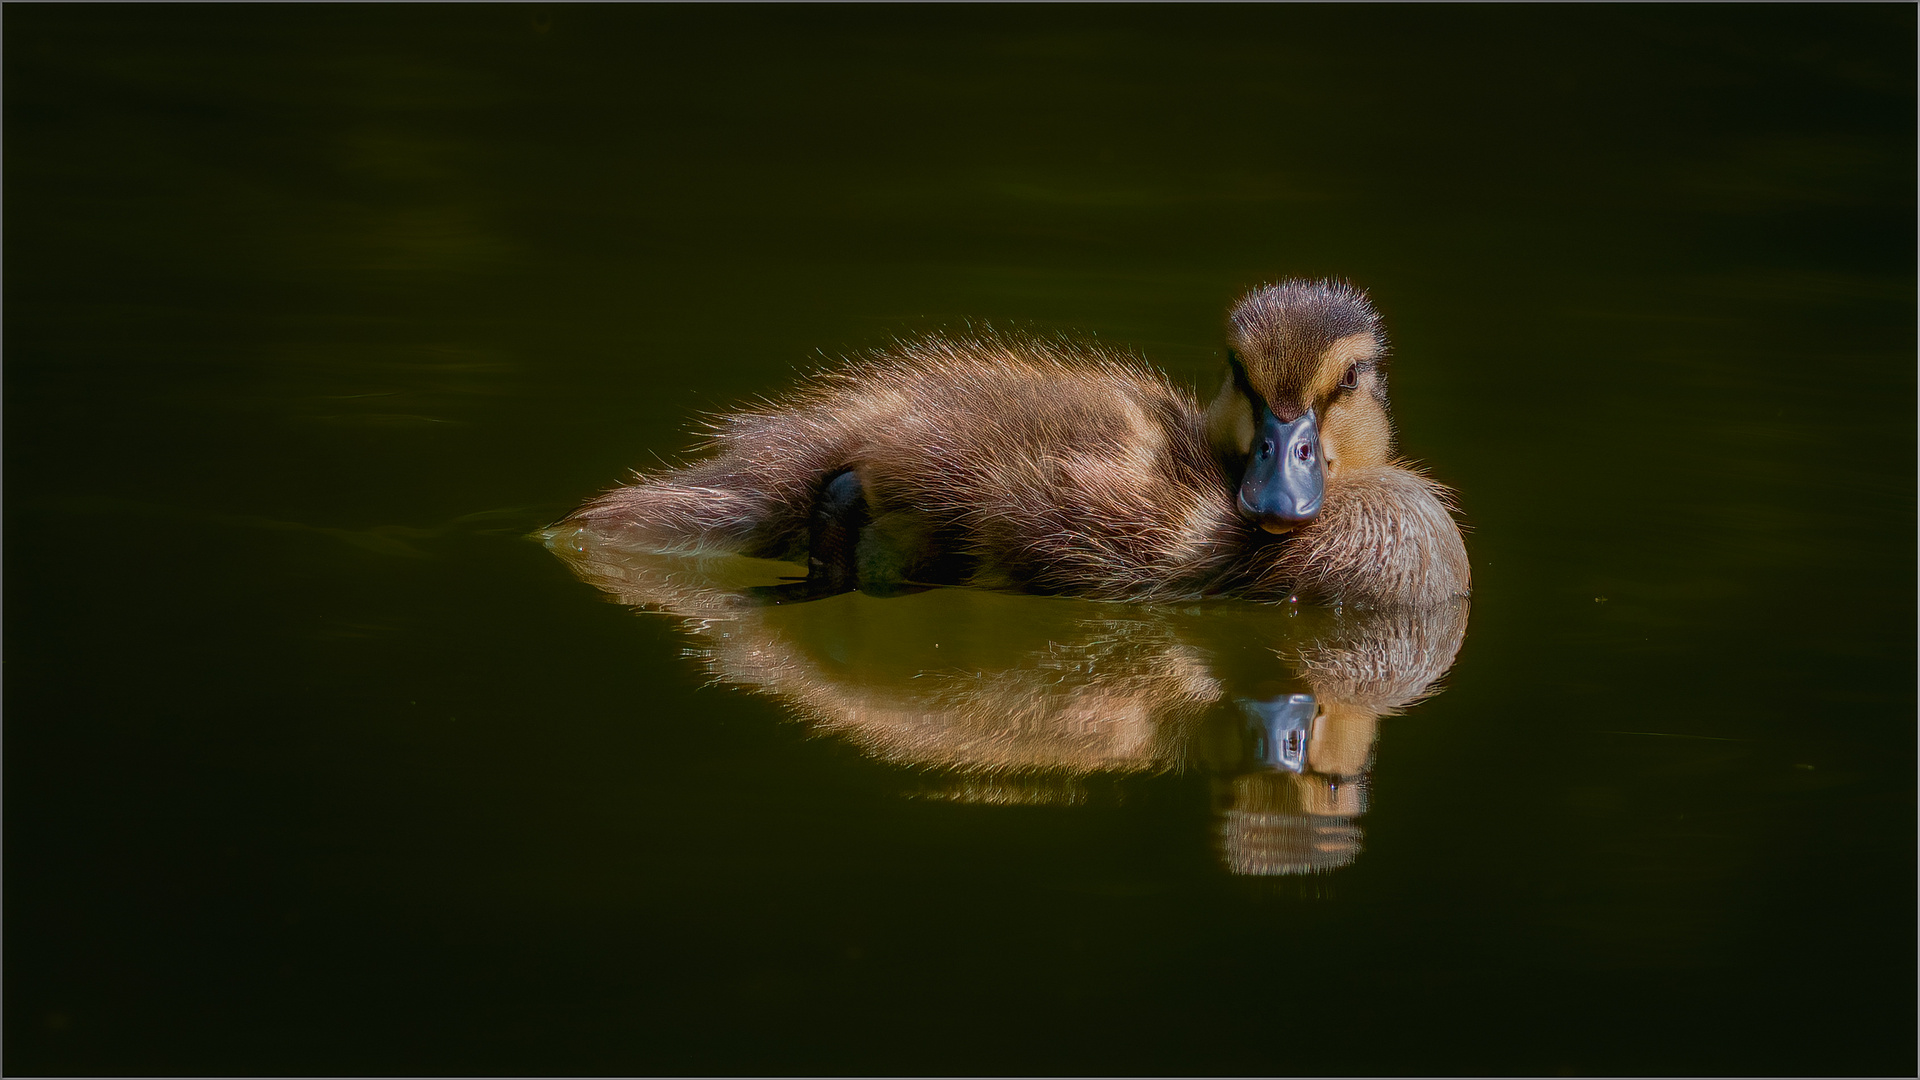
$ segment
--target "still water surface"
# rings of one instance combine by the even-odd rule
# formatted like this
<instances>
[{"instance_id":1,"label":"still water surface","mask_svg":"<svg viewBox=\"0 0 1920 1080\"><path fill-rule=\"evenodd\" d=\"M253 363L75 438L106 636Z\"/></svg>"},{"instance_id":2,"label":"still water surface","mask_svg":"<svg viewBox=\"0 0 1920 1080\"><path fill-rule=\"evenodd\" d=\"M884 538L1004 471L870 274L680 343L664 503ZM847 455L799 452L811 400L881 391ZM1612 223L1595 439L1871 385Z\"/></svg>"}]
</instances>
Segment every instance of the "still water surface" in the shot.
<instances>
[{"instance_id":1,"label":"still water surface","mask_svg":"<svg viewBox=\"0 0 1920 1080\"><path fill-rule=\"evenodd\" d=\"M1915 1067L1915 84L1913 8L1133 9L9 8L5 11L5 1048L9 1072L1911 1073ZM663 564L530 540L585 497L689 446L691 421L897 336L977 325L1096 336L1211 389L1227 304L1258 281L1325 273L1367 286L1388 321L1401 448L1459 491L1476 580L1472 605L1417 621L1227 604L1155 609L952 590L742 611L728 597L779 567Z\"/></svg>"}]
</instances>

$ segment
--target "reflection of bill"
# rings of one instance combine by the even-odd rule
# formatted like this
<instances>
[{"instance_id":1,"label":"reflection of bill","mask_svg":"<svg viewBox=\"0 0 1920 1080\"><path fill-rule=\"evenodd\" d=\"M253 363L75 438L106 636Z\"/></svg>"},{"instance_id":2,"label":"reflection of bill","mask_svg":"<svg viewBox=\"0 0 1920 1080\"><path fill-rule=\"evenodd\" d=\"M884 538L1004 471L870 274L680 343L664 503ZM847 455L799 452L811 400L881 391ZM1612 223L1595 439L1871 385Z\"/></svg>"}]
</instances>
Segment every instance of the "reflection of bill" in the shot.
<instances>
[{"instance_id":1,"label":"reflection of bill","mask_svg":"<svg viewBox=\"0 0 1920 1080\"><path fill-rule=\"evenodd\" d=\"M849 739L875 758L934 771L926 797L981 803L1078 803L1088 799L1087 781L1098 775L1196 770L1213 776L1220 857L1237 874L1281 874L1333 869L1356 857L1377 722L1430 694L1456 654L1467 622L1464 601L1420 611L1338 613L1239 603L1207 604L1177 611L947 588L880 602L856 594L799 605L764 605L753 590L786 567L734 558L705 561L629 552L575 528L549 535L548 544L578 576L623 604L676 616L700 644L695 652L717 679L777 697L816 731Z\"/></svg>"}]
</instances>

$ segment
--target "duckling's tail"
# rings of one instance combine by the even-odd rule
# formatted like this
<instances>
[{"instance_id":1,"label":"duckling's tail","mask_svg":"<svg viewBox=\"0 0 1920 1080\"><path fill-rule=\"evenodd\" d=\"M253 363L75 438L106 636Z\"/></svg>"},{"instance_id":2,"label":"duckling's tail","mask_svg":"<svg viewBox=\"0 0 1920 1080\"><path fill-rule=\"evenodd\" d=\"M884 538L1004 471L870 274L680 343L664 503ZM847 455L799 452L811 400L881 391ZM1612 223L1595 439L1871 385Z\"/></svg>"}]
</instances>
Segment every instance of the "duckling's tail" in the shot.
<instances>
[{"instance_id":1,"label":"duckling's tail","mask_svg":"<svg viewBox=\"0 0 1920 1080\"><path fill-rule=\"evenodd\" d=\"M636 483L610 490L581 507L554 528L587 530L602 541L623 547L669 554L736 553L765 558L789 557L806 545L809 516L825 481L852 463L854 435L844 423L815 409L790 413L741 413L718 418L713 446L720 452L688 466L637 475Z\"/></svg>"},{"instance_id":2,"label":"duckling's tail","mask_svg":"<svg viewBox=\"0 0 1920 1080\"><path fill-rule=\"evenodd\" d=\"M666 472L639 475L637 483L608 491L579 508L559 525L586 530L602 541L620 547L666 554L738 553L774 559L789 551L797 540L804 539L805 525L814 494L811 486L794 487L742 468L729 454Z\"/></svg>"}]
</instances>

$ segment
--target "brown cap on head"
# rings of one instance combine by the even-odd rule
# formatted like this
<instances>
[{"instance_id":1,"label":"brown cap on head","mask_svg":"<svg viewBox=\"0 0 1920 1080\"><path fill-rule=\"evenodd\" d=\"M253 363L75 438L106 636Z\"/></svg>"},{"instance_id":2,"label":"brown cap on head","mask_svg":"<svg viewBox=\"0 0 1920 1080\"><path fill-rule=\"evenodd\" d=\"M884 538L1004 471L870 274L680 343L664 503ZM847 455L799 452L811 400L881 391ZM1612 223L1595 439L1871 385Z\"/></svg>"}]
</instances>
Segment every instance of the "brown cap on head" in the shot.
<instances>
[{"instance_id":1,"label":"brown cap on head","mask_svg":"<svg viewBox=\"0 0 1920 1080\"><path fill-rule=\"evenodd\" d=\"M1348 363L1378 359L1386 350L1386 339L1380 318L1364 292L1344 282L1290 280L1256 289L1237 302L1230 316L1229 345L1241 362L1254 391L1263 395L1284 420L1290 406L1311 404L1334 366L1343 371ZM1330 373L1337 380L1340 371Z\"/></svg>"}]
</instances>

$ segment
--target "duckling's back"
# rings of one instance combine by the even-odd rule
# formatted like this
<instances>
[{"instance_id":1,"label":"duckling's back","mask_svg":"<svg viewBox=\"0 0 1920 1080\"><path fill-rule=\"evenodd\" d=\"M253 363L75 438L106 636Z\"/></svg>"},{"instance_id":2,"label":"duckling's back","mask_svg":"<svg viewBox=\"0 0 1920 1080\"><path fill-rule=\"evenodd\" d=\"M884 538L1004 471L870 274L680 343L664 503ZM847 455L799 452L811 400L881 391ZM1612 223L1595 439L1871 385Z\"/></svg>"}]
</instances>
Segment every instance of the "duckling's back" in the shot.
<instances>
[{"instance_id":1,"label":"duckling's back","mask_svg":"<svg viewBox=\"0 0 1920 1080\"><path fill-rule=\"evenodd\" d=\"M780 401L718 418L711 441L714 455L682 468L646 475L589 503L567 521L618 542L659 551L734 551L766 557L793 557L803 550L824 483L847 469L857 478L868 514L859 554L863 576L1072 594L1105 599L1150 599L1194 594L1219 578L1252 541L1205 436L1201 411L1193 397L1137 362L1086 344L990 337L923 339L811 380Z\"/></svg>"}]
</instances>

